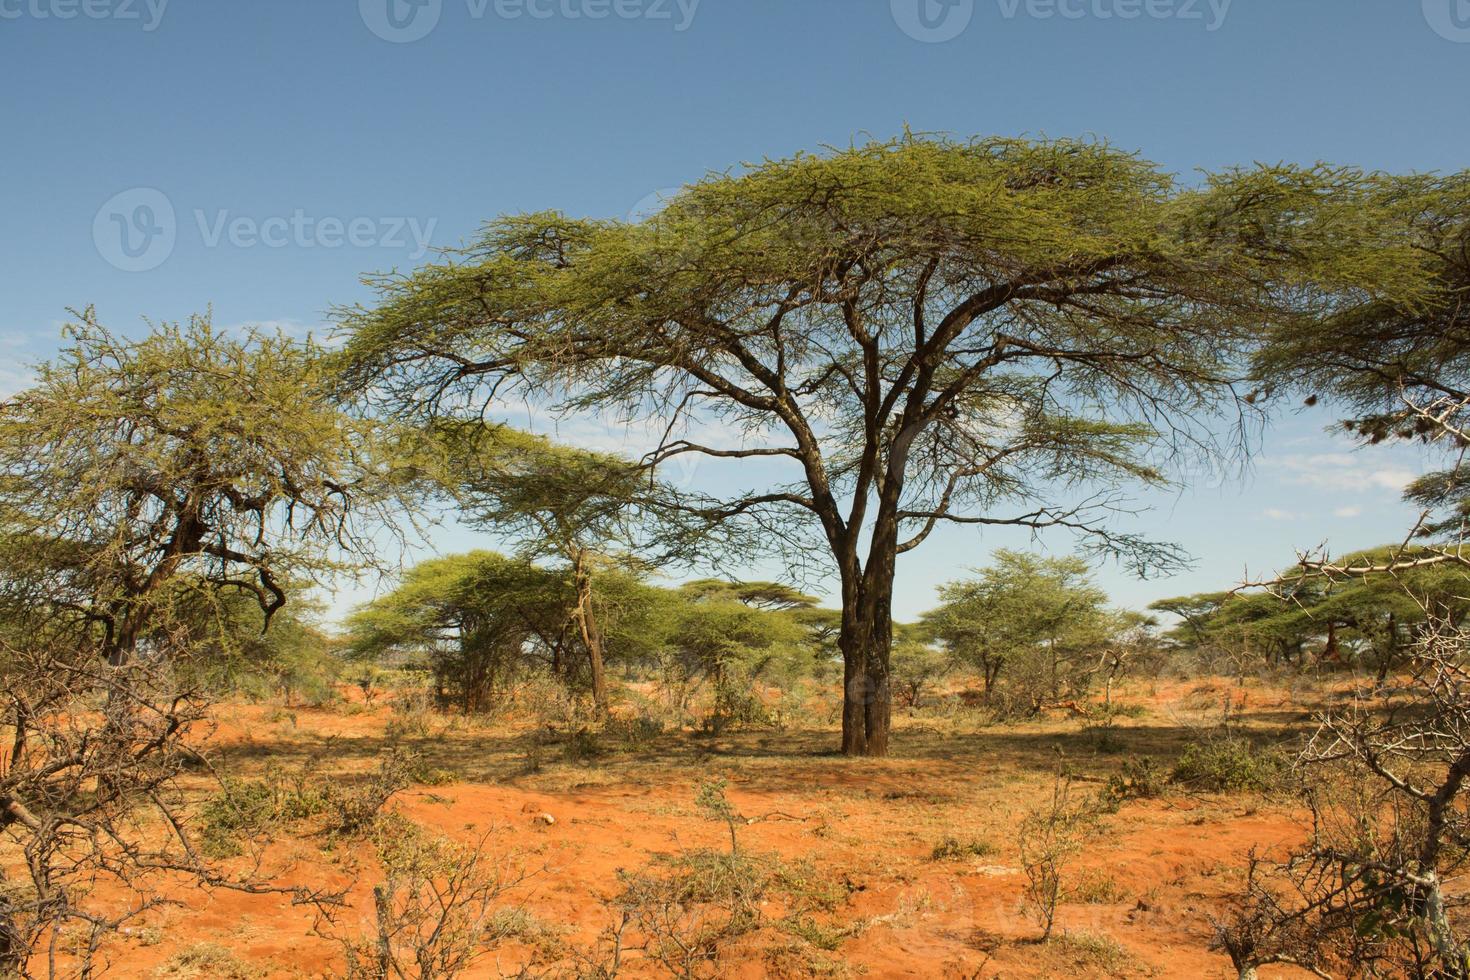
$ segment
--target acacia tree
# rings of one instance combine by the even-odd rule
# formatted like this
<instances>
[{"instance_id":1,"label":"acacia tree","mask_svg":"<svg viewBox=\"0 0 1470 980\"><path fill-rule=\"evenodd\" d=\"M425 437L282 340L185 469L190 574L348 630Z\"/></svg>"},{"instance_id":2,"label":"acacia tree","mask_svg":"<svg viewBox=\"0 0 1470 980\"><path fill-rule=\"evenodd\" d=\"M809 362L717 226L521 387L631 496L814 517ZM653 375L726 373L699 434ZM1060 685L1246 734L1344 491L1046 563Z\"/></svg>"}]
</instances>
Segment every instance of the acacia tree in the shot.
<instances>
[{"instance_id":1,"label":"acacia tree","mask_svg":"<svg viewBox=\"0 0 1470 980\"><path fill-rule=\"evenodd\" d=\"M433 427L432 473L474 522L517 543L520 557L527 562L547 558L565 565L574 595L568 618L585 653L594 705L605 716L609 699L606 672L605 632L593 590L600 574L637 570L685 551L684 521L651 522L649 517L667 490L645 476L639 467L615 455L558 445L545 438L506 427L467 422L438 421Z\"/></svg>"},{"instance_id":2,"label":"acacia tree","mask_svg":"<svg viewBox=\"0 0 1470 980\"><path fill-rule=\"evenodd\" d=\"M373 473L362 463L369 436L334 404L328 379L310 346L275 335L225 336L203 318L157 328L136 342L109 334L87 310L69 331L71 343L54 361L39 366L34 386L0 403L0 722L9 744L0 773L0 974L25 973L31 957L44 948L52 976L66 959L79 976L90 976L105 936L164 901L158 887L182 874L205 886L267 890L252 871L237 879L209 866L195 848L183 816L180 778L200 753L189 745L190 732L207 716L209 697L198 681L232 638L219 624L237 614L242 596L267 626L296 580L338 571L355 548L354 515L375 498L359 490ZM314 900L306 889L289 889L300 900ZM76 929L83 942L67 950Z\"/></svg>"},{"instance_id":3,"label":"acacia tree","mask_svg":"<svg viewBox=\"0 0 1470 980\"><path fill-rule=\"evenodd\" d=\"M270 333L232 337L213 328L207 316L159 326L136 342L108 332L88 308L68 331L71 343L54 361L38 366L35 384L0 404L0 595L11 607L71 624L94 637L98 651L113 666L127 663L151 632L167 631L170 607L186 603L226 592L246 595L269 618L286 603L290 580L323 580L371 551L356 528L378 498L371 493L370 430L343 414L332 399L331 380L312 346Z\"/></svg>"},{"instance_id":4,"label":"acacia tree","mask_svg":"<svg viewBox=\"0 0 1470 980\"><path fill-rule=\"evenodd\" d=\"M1245 980L1269 963L1293 963L1324 976L1326 967L1358 974L1446 977L1470 976L1470 947L1464 926L1464 898L1453 885L1465 866L1465 786L1470 777L1470 634L1452 622L1453 611L1422 597L1415 576L1455 573L1461 581L1445 591L1459 603L1470 558L1465 549L1470 421L1470 174L1398 176L1341 172L1332 198L1298 192L1297 172L1286 170L1264 192L1280 195L1283 256L1305 269L1308 295L1320 316L1282 320L1255 362L1264 384L1315 400L1326 395L1347 414L1341 426L1367 443L1414 438L1444 449L1445 464L1412 484L1406 496L1425 508L1403 544L1334 560L1323 554L1303 554L1296 571L1268 584L1277 594L1327 582L1370 597L1374 589L1402 589L1427 621L1407 657L1408 671L1392 688L1363 692L1355 702L1326 712L1298 762L1313 818L1310 839L1280 862L1253 859L1245 893L1231 918L1218 924L1218 942ZM1360 263L1323 263L1321 255L1348 252L1365 257Z\"/></svg>"},{"instance_id":5,"label":"acacia tree","mask_svg":"<svg viewBox=\"0 0 1470 980\"><path fill-rule=\"evenodd\" d=\"M751 463L759 486L731 473L718 491L684 494L680 507L716 525L744 523L800 561L820 552L840 583L844 672L843 751L883 756L889 744L891 601L897 559L944 525L1070 528L1141 569L1171 563L1178 553L1123 532L1111 520L1125 482L1160 482L1159 453L1220 449L1205 427L1218 410L1242 418L1233 379L1243 345L1275 299L1267 223L1248 219L1260 199L1236 192L1236 176L1188 191L1148 162L1098 143L988 139L961 142L908 135L896 141L764 163L696 183L642 222L581 220L553 212L501 218L462 254L409 275L379 278L380 303L347 312L346 376L393 411L478 412L515 393L563 412L606 410L662 426L665 436L643 462L655 468L685 454ZM697 432L717 424L726 434L704 438Z\"/></svg>"},{"instance_id":6,"label":"acacia tree","mask_svg":"<svg viewBox=\"0 0 1470 980\"><path fill-rule=\"evenodd\" d=\"M1106 608L1107 594L1091 581L1089 564L1076 556L1044 557L999 548L993 565L980 570L976 578L944 584L940 590L942 604L922 617L928 633L943 643L952 656L980 668L986 693L991 692L1003 667L1023 657L1035 658L1034 709L1060 697L1073 659L1105 643L1116 621Z\"/></svg>"},{"instance_id":7,"label":"acacia tree","mask_svg":"<svg viewBox=\"0 0 1470 980\"><path fill-rule=\"evenodd\" d=\"M399 587L354 611L347 625L352 655L362 658L384 658L395 655L426 659L433 670L443 702L453 697L466 713L485 711L526 659L547 655L558 673L569 638L569 593L566 576L491 552L480 551L426 561L409 570Z\"/></svg>"}]
</instances>

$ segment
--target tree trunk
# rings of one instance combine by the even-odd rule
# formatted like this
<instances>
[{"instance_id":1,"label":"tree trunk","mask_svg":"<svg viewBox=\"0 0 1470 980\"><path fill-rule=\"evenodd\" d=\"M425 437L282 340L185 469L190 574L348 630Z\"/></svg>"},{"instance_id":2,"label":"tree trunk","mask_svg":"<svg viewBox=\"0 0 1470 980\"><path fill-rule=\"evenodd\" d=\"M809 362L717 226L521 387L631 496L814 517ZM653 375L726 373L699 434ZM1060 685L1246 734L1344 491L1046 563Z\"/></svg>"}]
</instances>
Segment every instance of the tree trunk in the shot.
<instances>
[{"instance_id":1,"label":"tree trunk","mask_svg":"<svg viewBox=\"0 0 1470 980\"><path fill-rule=\"evenodd\" d=\"M893 566L891 557L853 584L844 583L842 625L838 644L844 660L843 754L853 756L882 757L888 754L891 714L891 684L889 671L892 636L891 606L893 582Z\"/></svg>"},{"instance_id":2,"label":"tree trunk","mask_svg":"<svg viewBox=\"0 0 1470 980\"><path fill-rule=\"evenodd\" d=\"M598 716L604 718L608 715L608 695L604 661L603 638L594 613L590 571L587 567L585 549L578 549L574 563L574 577L577 599L576 616L588 657L594 705Z\"/></svg>"},{"instance_id":3,"label":"tree trunk","mask_svg":"<svg viewBox=\"0 0 1470 980\"><path fill-rule=\"evenodd\" d=\"M1376 684L1380 687L1385 684L1389 673L1397 657L1397 651L1398 627L1395 613L1390 613L1388 619L1385 647L1381 655L1377 675Z\"/></svg>"}]
</instances>

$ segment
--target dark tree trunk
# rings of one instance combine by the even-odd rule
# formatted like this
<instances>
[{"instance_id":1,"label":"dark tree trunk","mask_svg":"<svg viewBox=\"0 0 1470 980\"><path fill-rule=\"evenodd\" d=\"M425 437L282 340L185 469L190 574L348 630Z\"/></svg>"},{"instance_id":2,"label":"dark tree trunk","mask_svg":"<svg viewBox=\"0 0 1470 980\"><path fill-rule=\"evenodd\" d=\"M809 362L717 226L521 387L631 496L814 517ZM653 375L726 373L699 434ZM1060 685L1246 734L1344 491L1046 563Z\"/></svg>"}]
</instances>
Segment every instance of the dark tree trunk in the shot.
<instances>
[{"instance_id":1,"label":"dark tree trunk","mask_svg":"<svg viewBox=\"0 0 1470 980\"><path fill-rule=\"evenodd\" d=\"M842 628L838 643L844 659L844 695L842 750L845 755L880 757L888 754L891 711L890 657L892 638L891 606L893 583L893 560L891 555L850 585L844 575Z\"/></svg>"}]
</instances>

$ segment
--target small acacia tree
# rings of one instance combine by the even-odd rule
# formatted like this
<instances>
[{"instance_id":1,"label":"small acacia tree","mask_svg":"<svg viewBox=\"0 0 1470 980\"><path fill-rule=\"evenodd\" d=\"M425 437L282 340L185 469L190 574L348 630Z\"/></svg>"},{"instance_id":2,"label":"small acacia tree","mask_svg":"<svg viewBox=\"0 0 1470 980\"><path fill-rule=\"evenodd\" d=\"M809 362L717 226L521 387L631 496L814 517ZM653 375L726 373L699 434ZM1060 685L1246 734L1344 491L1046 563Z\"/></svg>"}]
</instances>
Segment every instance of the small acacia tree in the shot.
<instances>
[{"instance_id":1,"label":"small acacia tree","mask_svg":"<svg viewBox=\"0 0 1470 980\"><path fill-rule=\"evenodd\" d=\"M941 605L923 617L928 632L946 646L951 655L980 669L986 692L992 691L1003 668L1023 658L1036 660L1031 687L1040 704L1061 697L1071 671L1071 661L1104 645L1115 622L1106 609L1107 594L1091 581L1087 562L1075 556L1046 557L1002 549L996 551L994 564L981 570L975 579L948 583L940 588Z\"/></svg>"},{"instance_id":2,"label":"small acacia tree","mask_svg":"<svg viewBox=\"0 0 1470 980\"><path fill-rule=\"evenodd\" d=\"M568 616L586 656L594 705L600 714L607 714L606 638L593 591L598 576L632 571L688 552L680 530L687 522L650 520L667 490L645 476L638 467L617 456L554 444L550 440L503 426L440 421L432 428L436 480L478 525L515 541L523 561L548 560L562 564L570 579L574 597Z\"/></svg>"},{"instance_id":3,"label":"small acacia tree","mask_svg":"<svg viewBox=\"0 0 1470 980\"><path fill-rule=\"evenodd\" d=\"M90 308L67 331L72 343L54 361L38 366L36 384L0 404L0 592L11 607L72 624L115 666L128 662L150 633L166 631L172 608L184 603L197 618L199 599L228 592L248 596L268 619L285 604L291 580L319 581L346 568L350 557L371 554L357 523L375 504L369 463L370 430L343 414L331 398L331 379L310 344L256 331L236 338L214 329L207 316L157 327L140 340L121 339L100 326Z\"/></svg>"},{"instance_id":4,"label":"small acacia tree","mask_svg":"<svg viewBox=\"0 0 1470 980\"><path fill-rule=\"evenodd\" d=\"M891 606L896 561L942 525L1069 527L1140 568L1170 563L1176 553L1119 531L1108 519L1122 483L1161 481L1152 450L1216 449L1205 423L1243 407L1232 383L1243 344L1281 296L1272 287L1271 224L1251 217L1264 198L1236 192L1237 176L1185 191L1146 160L1092 142L985 139L963 142L909 135L896 141L764 163L700 181L643 222L598 221L545 213L500 219L456 260L376 281L383 294L375 307L347 311L346 376L394 412L476 412L512 391L565 412L607 410L659 425L667 435L644 461L652 468L684 455L762 462L760 486L721 479L719 492L684 495L682 508L718 526L744 521L797 560L821 553L840 582L845 693L842 747L849 754L884 755L889 742ZM733 438L700 440L692 428L719 423Z\"/></svg>"}]
</instances>

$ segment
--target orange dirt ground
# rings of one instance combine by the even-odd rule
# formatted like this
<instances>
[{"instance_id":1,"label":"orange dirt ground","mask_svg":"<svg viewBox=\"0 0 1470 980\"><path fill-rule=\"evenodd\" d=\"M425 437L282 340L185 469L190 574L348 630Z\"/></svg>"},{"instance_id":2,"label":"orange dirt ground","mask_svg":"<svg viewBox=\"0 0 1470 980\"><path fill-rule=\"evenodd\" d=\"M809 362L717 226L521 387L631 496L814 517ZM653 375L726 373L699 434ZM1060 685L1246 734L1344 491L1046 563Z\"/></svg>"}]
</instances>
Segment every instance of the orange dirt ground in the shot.
<instances>
[{"instance_id":1,"label":"orange dirt ground","mask_svg":"<svg viewBox=\"0 0 1470 980\"><path fill-rule=\"evenodd\" d=\"M1056 941L1039 945L1036 924L1024 913L1016 827L1027 810L1049 797L1059 757L1078 775L1080 790L1094 792L1131 755L1151 755L1166 769L1228 694L1244 699L1244 722L1263 736L1290 734L1310 718L1303 694L1218 680L1139 685L1120 698L1136 706L1103 752L1085 719L1058 716L1010 725L986 725L962 715L897 715L892 758L856 761L833 754L834 733L825 727L708 736L685 732L664 735L637 752L613 751L590 762L569 762L555 745L527 754L535 729L437 718L427 732L403 737L441 777L399 793L389 808L429 830L471 843L488 833L488 847L535 873L506 896L567 947L593 948L616 916L607 903L621 890L617 871L643 868L658 855L726 845L727 828L703 817L693 802L700 781L722 775L742 820L740 848L809 861L826 886L840 886L843 898L824 920L836 937L819 947L774 926L743 938L720 956L722 976L1013 977L1093 976L1234 977L1225 955L1210 950L1210 915L1238 883L1248 849L1274 850L1301 837L1300 815L1285 801L1171 791L1159 799L1127 802L1107 817L1066 874L1078 890L1060 911ZM343 963L338 945L312 933L313 913L283 897L188 887L170 896L180 903L151 914L105 947L110 976L307 977L339 975ZM383 750L393 709L360 702L292 710L235 703L221 705L206 747L221 771L236 778L281 779L306 767L312 780L348 779L369 769ZM352 889L344 927L367 930L376 864L368 842L326 841L305 831L270 842L266 861L284 883ZM475 962L467 977L514 975L532 956L526 945L511 943ZM934 846L946 837L987 844L985 856L935 861ZM571 975L573 961L537 965L529 975ZM632 953L622 975L655 975ZM218 962L196 953L222 946Z\"/></svg>"}]
</instances>

